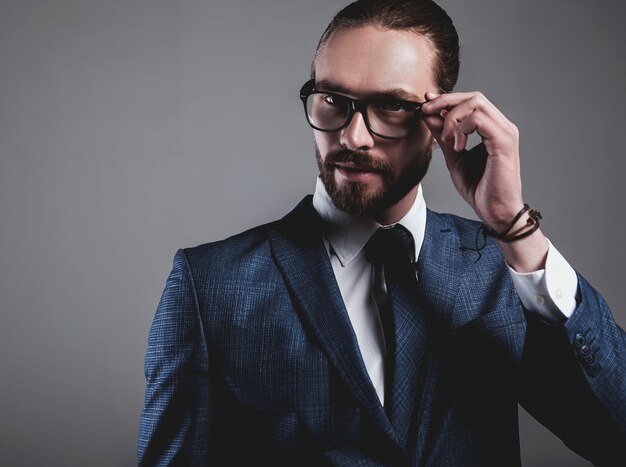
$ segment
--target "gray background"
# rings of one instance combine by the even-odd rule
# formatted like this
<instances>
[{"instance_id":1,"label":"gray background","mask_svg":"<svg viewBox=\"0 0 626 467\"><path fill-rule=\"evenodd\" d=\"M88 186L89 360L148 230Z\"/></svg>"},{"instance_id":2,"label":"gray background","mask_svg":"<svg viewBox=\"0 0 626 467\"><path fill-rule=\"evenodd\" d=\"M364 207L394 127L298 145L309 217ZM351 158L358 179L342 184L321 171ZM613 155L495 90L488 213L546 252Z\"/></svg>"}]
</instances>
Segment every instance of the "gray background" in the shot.
<instances>
[{"instance_id":1,"label":"gray background","mask_svg":"<svg viewBox=\"0 0 626 467\"><path fill-rule=\"evenodd\" d=\"M0 0L0 449L2 465L132 466L144 386L142 367L147 333L176 249L218 239L283 215L304 195L312 191L316 175L311 132L305 122L296 92L308 75L314 47L327 22L344 3L336 0L199 1L129 0ZM625 107L624 2L607 1L443 0L462 37L462 70L458 90L481 89L521 130L525 200L545 213L544 230L563 253L608 299L620 324L625 327L624 208L621 183L624 175ZM587 465L529 417L522 416L523 457L526 465ZM439 153L425 183L427 203L436 210L472 215L454 191L442 163Z\"/></svg>"}]
</instances>

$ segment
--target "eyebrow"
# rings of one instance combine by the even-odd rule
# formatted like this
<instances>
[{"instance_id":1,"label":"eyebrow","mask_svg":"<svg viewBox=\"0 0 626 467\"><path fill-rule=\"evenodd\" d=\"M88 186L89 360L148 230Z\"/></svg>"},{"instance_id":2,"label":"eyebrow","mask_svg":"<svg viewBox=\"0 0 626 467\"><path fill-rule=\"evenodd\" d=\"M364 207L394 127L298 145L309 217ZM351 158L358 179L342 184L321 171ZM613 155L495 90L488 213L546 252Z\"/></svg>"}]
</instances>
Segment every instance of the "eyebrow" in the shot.
<instances>
[{"instance_id":1,"label":"eyebrow","mask_svg":"<svg viewBox=\"0 0 626 467\"><path fill-rule=\"evenodd\" d=\"M401 88L393 88L383 91L376 91L365 93L361 96L368 99L375 99L388 98L416 102L422 102L425 100L416 95ZM315 81L315 86L316 90L319 90L344 94L348 96L354 96L353 92L349 89L339 84L327 80Z\"/></svg>"}]
</instances>

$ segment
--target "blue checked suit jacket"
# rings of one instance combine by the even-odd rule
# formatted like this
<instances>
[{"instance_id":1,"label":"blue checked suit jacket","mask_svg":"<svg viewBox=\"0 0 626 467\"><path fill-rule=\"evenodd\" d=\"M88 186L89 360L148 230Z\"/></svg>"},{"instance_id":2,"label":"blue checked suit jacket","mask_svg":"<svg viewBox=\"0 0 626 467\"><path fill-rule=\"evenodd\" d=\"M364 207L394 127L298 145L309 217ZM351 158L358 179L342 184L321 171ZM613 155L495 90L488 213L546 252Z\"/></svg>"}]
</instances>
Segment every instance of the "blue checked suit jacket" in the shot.
<instances>
[{"instance_id":1,"label":"blue checked suit jacket","mask_svg":"<svg viewBox=\"0 0 626 467\"><path fill-rule=\"evenodd\" d=\"M285 218L221 241L178 252L151 329L145 363L147 388L139 435L138 454L139 465L401 466L512 466L520 464L517 410L518 402L573 449L598 465L619 465L626 456L626 339L600 295L579 275L580 304L572 317L561 325L549 325L523 309L497 245L490 241L479 255L474 249L478 223L428 211L425 239L419 258L419 282L415 300L400 318L402 353L397 356L393 393L399 411L393 421L387 416L369 379L322 240L322 225L308 196Z\"/></svg>"}]
</instances>

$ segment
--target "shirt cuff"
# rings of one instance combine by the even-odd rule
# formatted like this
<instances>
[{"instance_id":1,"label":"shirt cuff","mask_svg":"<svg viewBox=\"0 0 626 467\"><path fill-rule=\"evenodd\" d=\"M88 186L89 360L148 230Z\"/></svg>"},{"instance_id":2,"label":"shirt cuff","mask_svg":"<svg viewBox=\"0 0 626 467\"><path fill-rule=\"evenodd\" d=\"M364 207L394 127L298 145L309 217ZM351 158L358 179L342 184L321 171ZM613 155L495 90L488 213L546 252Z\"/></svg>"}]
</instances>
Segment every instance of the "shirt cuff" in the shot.
<instances>
[{"instance_id":1,"label":"shirt cuff","mask_svg":"<svg viewBox=\"0 0 626 467\"><path fill-rule=\"evenodd\" d=\"M508 266L515 288L525 308L540 315L548 321L559 322L570 317L573 313L577 305L578 278L575 271L555 247L548 241L548 251L545 268L537 271L526 273L518 273L512 267Z\"/></svg>"}]
</instances>

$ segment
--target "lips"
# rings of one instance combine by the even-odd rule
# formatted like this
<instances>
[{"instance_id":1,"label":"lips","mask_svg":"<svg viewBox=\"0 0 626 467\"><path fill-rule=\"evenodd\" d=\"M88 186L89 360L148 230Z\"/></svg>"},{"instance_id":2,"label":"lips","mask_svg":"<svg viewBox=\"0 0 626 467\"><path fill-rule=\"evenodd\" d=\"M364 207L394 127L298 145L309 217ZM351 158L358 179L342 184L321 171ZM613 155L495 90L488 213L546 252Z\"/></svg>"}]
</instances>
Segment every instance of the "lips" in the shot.
<instances>
[{"instance_id":1,"label":"lips","mask_svg":"<svg viewBox=\"0 0 626 467\"><path fill-rule=\"evenodd\" d=\"M350 181L361 182L366 181L371 178L380 176L381 170L373 168L369 166L352 163L336 163L335 167L342 177Z\"/></svg>"},{"instance_id":2,"label":"lips","mask_svg":"<svg viewBox=\"0 0 626 467\"><path fill-rule=\"evenodd\" d=\"M352 163L335 163L335 166L339 169L351 173L381 173L381 170L367 165L363 165Z\"/></svg>"}]
</instances>

